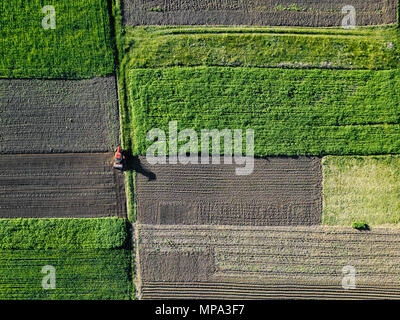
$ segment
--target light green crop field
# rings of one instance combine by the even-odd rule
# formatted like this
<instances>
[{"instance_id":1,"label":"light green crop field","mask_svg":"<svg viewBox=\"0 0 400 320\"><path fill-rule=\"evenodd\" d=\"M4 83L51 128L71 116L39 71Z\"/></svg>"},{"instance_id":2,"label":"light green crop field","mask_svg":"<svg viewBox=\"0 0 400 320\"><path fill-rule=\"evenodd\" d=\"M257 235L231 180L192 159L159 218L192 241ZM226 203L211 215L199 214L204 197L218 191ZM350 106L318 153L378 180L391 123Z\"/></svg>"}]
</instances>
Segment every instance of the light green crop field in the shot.
<instances>
[{"instance_id":1,"label":"light green crop field","mask_svg":"<svg viewBox=\"0 0 400 320\"><path fill-rule=\"evenodd\" d=\"M132 252L127 242L128 237L127 223L124 219L106 218L104 219L28 219L0 220L0 299L118 299L130 299L132 294L131 263ZM42 273L42 267L51 266L55 268L55 289L43 289L42 282L47 273Z\"/></svg>"},{"instance_id":2,"label":"light green crop field","mask_svg":"<svg viewBox=\"0 0 400 320\"><path fill-rule=\"evenodd\" d=\"M114 61L111 38L110 20L107 1L99 0L65 0L61 1L51 0L47 1L39 0L14 0L12 1L1 1L0 6L0 77L17 78L87 78L107 75L113 73L114 67ZM46 5L52 5L55 9L55 29L43 29L42 22L49 12L42 13L42 8Z\"/></svg>"},{"instance_id":3,"label":"light green crop field","mask_svg":"<svg viewBox=\"0 0 400 320\"><path fill-rule=\"evenodd\" d=\"M371 71L365 70L323 70L201 67L185 68L174 67L161 69L135 69L130 71L130 101L133 117L131 128L134 133L133 146L134 153L145 154L152 141L146 141L146 133L155 128L163 129L168 135L168 125L170 121L178 121L178 130L189 128L195 129L199 135L202 129L255 129L255 156L284 155L346 155L357 154L362 155L400 153L400 95L397 89L400 84L400 73L396 70Z\"/></svg>"},{"instance_id":4,"label":"light green crop field","mask_svg":"<svg viewBox=\"0 0 400 320\"><path fill-rule=\"evenodd\" d=\"M350 226L354 222L359 222L363 221L372 226L383 225L400 225L400 156L396 155L390 155L386 156L376 156L362 157L358 156L344 157L339 157L331 156L323 158L323 196L324 200L323 219L323 224L332 225Z\"/></svg>"},{"instance_id":5,"label":"light green crop field","mask_svg":"<svg viewBox=\"0 0 400 320\"><path fill-rule=\"evenodd\" d=\"M395 27L363 28L358 30L295 28L287 28L221 27L217 28L185 27L127 27L125 36L126 44L126 49L130 49L127 57L131 61L130 68L151 68L177 66L221 66L244 67L281 67L292 68L299 67L361 69L389 69L397 67L400 59L400 43L399 35Z\"/></svg>"}]
</instances>

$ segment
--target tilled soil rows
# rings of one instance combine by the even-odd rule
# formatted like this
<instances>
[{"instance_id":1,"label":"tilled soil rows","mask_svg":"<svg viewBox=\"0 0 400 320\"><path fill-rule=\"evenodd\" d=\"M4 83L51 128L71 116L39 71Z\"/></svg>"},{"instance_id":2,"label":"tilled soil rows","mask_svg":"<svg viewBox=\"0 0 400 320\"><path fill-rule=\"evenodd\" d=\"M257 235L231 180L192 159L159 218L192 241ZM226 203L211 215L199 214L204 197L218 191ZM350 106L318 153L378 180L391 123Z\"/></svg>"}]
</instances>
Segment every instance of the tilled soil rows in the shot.
<instances>
[{"instance_id":1,"label":"tilled soil rows","mask_svg":"<svg viewBox=\"0 0 400 320\"><path fill-rule=\"evenodd\" d=\"M114 77L86 80L73 81L63 80L0 80L0 153L12 154L25 153L81 152L110 152L118 143L119 127L116 82Z\"/></svg>"},{"instance_id":2,"label":"tilled soil rows","mask_svg":"<svg viewBox=\"0 0 400 320\"><path fill-rule=\"evenodd\" d=\"M47 155L0 155L0 218L33 218L98 217L125 216L125 202L124 179L122 174L111 169L113 154L108 153L102 154L69 154Z\"/></svg>"},{"instance_id":3,"label":"tilled soil rows","mask_svg":"<svg viewBox=\"0 0 400 320\"><path fill-rule=\"evenodd\" d=\"M124 12L123 16L125 24L130 25L256 25L289 26L321 27L340 26L345 15L341 12L343 7L350 4L356 9L356 26L391 24L396 22L397 0L355 0L350 3L342 0L296 0L209 0L204 1L192 0L123 0Z\"/></svg>"},{"instance_id":4,"label":"tilled soil rows","mask_svg":"<svg viewBox=\"0 0 400 320\"><path fill-rule=\"evenodd\" d=\"M274 157L255 160L253 173L248 176L238 176L235 172L236 164L225 164L222 157L220 165L213 164L185 165L149 165L144 157L139 157L143 173L137 174L136 188L137 218L140 223L149 224L168 224L175 225L179 224L234 225L256 226L273 225L308 225L321 224L322 206L321 166L320 159L315 157L300 157L296 158L282 157Z\"/></svg>"},{"instance_id":5,"label":"tilled soil rows","mask_svg":"<svg viewBox=\"0 0 400 320\"><path fill-rule=\"evenodd\" d=\"M359 298L400 298L400 230L382 228L367 232L360 232L350 228L315 227L262 227L216 226L158 226L136 224L136 237L140 239L137 257L139 298L145 299L166 298L259 298ZM355 267L355 289L344 289L341 285L350 283L343 280L346 274L342 269L347 266Z\"/></svg>"}]
</instances>

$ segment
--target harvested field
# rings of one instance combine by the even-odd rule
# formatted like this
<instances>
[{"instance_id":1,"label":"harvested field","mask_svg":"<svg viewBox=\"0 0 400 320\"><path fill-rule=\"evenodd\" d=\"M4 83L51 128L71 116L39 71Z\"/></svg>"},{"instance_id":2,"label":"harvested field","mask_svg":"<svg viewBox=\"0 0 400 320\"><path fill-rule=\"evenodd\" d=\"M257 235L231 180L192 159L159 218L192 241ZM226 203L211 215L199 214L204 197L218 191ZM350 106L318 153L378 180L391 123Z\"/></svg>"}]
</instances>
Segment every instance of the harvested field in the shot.
<instances>
[{"instance_id":1,"label":"harvested field","mask_svg":"<svg viewBox=\"0 0 400 320\"><path fill-rule=\"evenodd\" d=\"M128 25L255 25L288 26L323 27L340 26L345 15L341 12L343 7L350 4L342 0L335 1L329 0L274 0L270 1L262 0L209 0L205 1L191 0L154 0L150 1L144 0L123 0L124 23ZM355 0L350 3L356 10L357 15L356 26L391 24L397 22L397 0Z\"/></svg>"},{"instance_id":2,"label":"harvested field","mask_svg":"<svg viewBox=\"0 0 400 320\"><path fill-rule=\"evenodd\" d=\"M388 224L396 226L400 223L400 156L396 155L390 155L386 156L370 156L366 157L356 156L347 156L341 157L333 156L325 157L323 161L323 167L324 177L323 182L324 206L323 223L330 225L334 225L351 226L353 222L364 222L371 226L383 225Z\"/></svg>"},{"instance_id":3,"label":"harvested field","mask_svg":"<svg viewBox=\"0 0 400 320\"><path fill-rule=\"evenodd\" d=\"M312 227L294 227L190 226L158 226L136 224L136 235L139 245L137 255L139 297L143 299L172 298L231 298L242 299L297 298L305 299L352 298L364 299L381 298L400 298L400 231L391 229L378 228L368 232L360 232L350 228ZM342 289L343 271L344 266L353 266L356 270L356 289Z\"/></svg>"},{"instance_id":4,"label":"harvested field","mask_svg":"<svg viewBox=\"0 0 400 320\"><path fill-rule=\"evenodd\" d=\"M400 72L396 70L373 71L369 70L304 70L257 68L204 67L186 68L173 67L156 69L135 69L130 71L130 100L134 116L133 120L130 124L134 136L133 151L143 156L154 142L146 140L146 134L155 127L164 131L168 137L170 121L178 121L178 131L191 128L200 136L203 129L231 129L254 130L255 135L254 152L255 156L310 155L316 156L329 155L348 155L395 154L400 153L399 91L395 89L400 80Z\"/></svg>"},{"instance_id":5,"label":"harvested field","mask_svg":"<svg viewBox=\"0 0 400 320\"><path fill-rule=\"evenodd\" d=\"M41 153L64 152L110 152L119 142L119 126L116 83L114 77L75 81L57 80L0 80L0 153Z\"/></svg>"},{"instance_id":6,"label":"harvested field","mask_svg":"<svg viewBox=\"0 0 400 320\"><path fill-rule=\"evenodd\" d=\"M312 225L321 223L322 203L321 170L320 159L311 157L255 159L254 172L248 176L237 176L235 172L236 164L224 164L223 157L220 165L205 164L193 165L149 165L144 157L140 157L142 170L153 175L155 179L150 179L145 175L138 173L136 177L135 197L137 206L137 218L139 222L144 224L195 225L240 225L253 226L276 225Z\"/></svg>"},{"instance_id":7,"label":"harvested field","mask_svg":"<svg viewBox=\"0 0 400 320\"><path fill-rule=\"evenodd\" d=\"M0 155L0 218L19 218L24 217L29 218L36 217L40 218L49 217L56 218L75 217L107 217L112 216L125 217L125 202L124 179L122 174L112 169L113 153L103 154L69 154L47 155Z\"/></svg>"}]
</instances>

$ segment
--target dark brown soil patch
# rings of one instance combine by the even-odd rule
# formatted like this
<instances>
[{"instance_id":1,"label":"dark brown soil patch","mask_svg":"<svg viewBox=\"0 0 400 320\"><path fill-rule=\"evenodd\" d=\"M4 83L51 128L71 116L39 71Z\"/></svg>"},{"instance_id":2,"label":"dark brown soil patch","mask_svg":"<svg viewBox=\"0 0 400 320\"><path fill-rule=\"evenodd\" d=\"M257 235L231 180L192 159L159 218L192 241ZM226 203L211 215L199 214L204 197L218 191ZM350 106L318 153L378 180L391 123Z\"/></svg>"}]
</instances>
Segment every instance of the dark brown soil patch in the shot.
<instances>
[{"instance_id":1,"label":"dark brown soil patch","mask_svg":"<svg viewBox=\"0 0 400 320\"><path fill-rule=\"evenodd\" d=\"M124 179L122 174L113 170L112 165L113 156L110 152L102 154L70 154L48 155L0 155L0 218L29 218L100 217L125 216L125 200Z\"/></svg>"},{"instance_id":2,"label":"dark brown soil patch","mask_svg":"<svg viewBox=\"0 0 400 320\"><path fill-rule=\"evenodd\" d=\"M256 159L253 175L245 176L236 176L235 171L236 165L149 165L144 157L139 157L143 171L150 172L154 178L149 180L148 175L137 174L136 189L137 216L140 223L149 224L188 224L260 226L269 225L307 225L320 224L322 212L321 164L319 158L311 157L287 158L274 157L263 159Z\"/></svg>"},{"instance_id":3,"label":"dark brown soil patch","mask_svg":"<svg viewBox=\"0 0 400 320\"><path fill-rule=\"evenodd\" d=\"M344 6L351 5L355 7L357 15L356 26L391 24L396 22L397 0L355 0L350 3L342 0L273 0L269 1L263 0L208 0L204 1L194 0L150 0L123 0L124 23L128 25L255 25L321 27L341 26L344 15L341 11Z\"/></svg>"},{"instance_id":4,"label":"dark brown soil patch","mask_svg":"<svg viewBox=\"0 0 400 320\"><path fill-rule=\"evenodd\" d=\"M119 127L116 82L114 77L75 81L67 80L0 80L0 153L7 154L36 153L81 152L108 152L115 148L119 140Z\"/></svg>"},{"instance_id":5,"label":"dark brown soil patch","mask_svg":"<svg viewBox=\"0 0 400 320\"><path fill-rule=\"evenodd\" d=\"M141 266L141 273L144 278L151 281L160 281L164 282L173 281L183 282L200 281L208 278L214 271L214 262L212 250L199 250L195 251L189 249L183 252L171 251L159 251L154 249L150 250L146 249L139 253L141 258L140 262Z\"/></svg>"}]
</instances>

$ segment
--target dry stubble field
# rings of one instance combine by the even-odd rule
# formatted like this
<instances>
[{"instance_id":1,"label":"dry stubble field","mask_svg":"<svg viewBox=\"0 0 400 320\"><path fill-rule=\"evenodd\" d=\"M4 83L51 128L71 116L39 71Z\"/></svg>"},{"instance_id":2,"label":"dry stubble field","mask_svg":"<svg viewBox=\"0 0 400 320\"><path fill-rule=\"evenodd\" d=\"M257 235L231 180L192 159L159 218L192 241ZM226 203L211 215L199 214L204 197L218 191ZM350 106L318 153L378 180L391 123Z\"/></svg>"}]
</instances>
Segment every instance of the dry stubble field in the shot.
<instances>
[{"instance_id":1,"label":"dry stubble field","mask_svg":"<svg viewBox=\"0 0 400 320\"><path fill-rule=\"evenodd\" d=\"M232 226L158 226L136 224L136 236L139 244L137 262L138 296L143 299L176 298L223 298L244 299L289 298L315 299L340 298L400 298L400 232L392 229L377 228L367 233L341 227L254 227ZM356 290L346 290L342 288L342 268L349 265L356 267Z\"/></svg>"},{"instance_id":2,"label":"dry stubble field","mask_svg":"<svg viewBox=\"0 0 400 320\"><path fill-rule=\"evenodd\" d=\"M64 218L71 217L75 218L121 217L125 217L125 202L124 179L121 173L111 170L113 154L108 153L100 154L69 154L47 155L0 155L0 218Z\"/></svg>"},{"instance_id":3,"label":"dry stubble field","mask_svg":"<svg viewBox=\"0 0 400 320\"><path fill-rule=\"evenodd\" d=\"M204 1L192 0L123 0L123 16L125 25L249 25L288 26L320 27L341 26L342 20L345 15L341 12L343 7L350 4L356 9L358 26L391 24L396 22L397 0L354 0L350 2L341 0L216 0L208 0Z\"/></svg>"},{"instance_id":4,"label":"dry stubble field","mask_svg":"<svg viewBox=\"0 0 400 320\"><path fill-rule=\"evenodd\" d=\"M140 163L147 175L137 174L135 191L138 217L138 222L145 224L176 224L231 225L260 226L267 225L309 225L320 224L322 212L322 181L321 160L316 157L272 157L261 159L255 159L254 173L248 176L237 176L235 172L236 164L224 164L223 158L219 159L222 165L203 164L199 165L149 165L145 157L140 157ZM153 175L153 179L148 178L149 174Z\"/></svg>"},{"instance_id":5,"label":"dry stubble field","mask_svg":"<svg viewBox=\"0 0 400 320\"><path fill-rule=\"evenodd\" d=\"M85 80L0 80L0 153L42 153L65 152L108 152L114 149L118 143L119 127L116 82L114 77Z\"/></svg>"}]
</instances>

